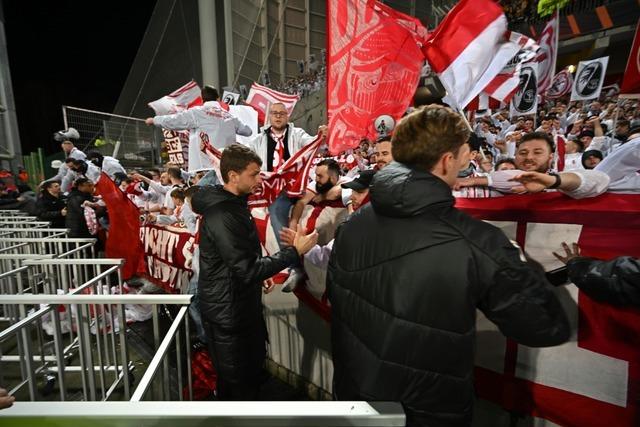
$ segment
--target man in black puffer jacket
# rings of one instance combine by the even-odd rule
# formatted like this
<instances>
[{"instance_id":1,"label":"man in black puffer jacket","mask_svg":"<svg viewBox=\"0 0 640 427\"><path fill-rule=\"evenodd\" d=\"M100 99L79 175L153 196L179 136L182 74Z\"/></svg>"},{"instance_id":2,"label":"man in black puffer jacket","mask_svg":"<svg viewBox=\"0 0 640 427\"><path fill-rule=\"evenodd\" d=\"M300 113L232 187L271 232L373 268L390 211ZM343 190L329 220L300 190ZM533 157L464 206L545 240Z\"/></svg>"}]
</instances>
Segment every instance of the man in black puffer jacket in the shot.
<instances>
[{"instance_id":1,"label":"man in black puffer jacket","mask_svg":"<svg viewBox=\"0 0 640 427\"><path fill-rule=\"evenodd\" d=\"M570 337L570 328L565 313L542 272L526 263L520 251L500 230L489 224L472 218L455 208L451 190L457 175L469 163L468 129L462 118L447 107L431 105L423 108L404 118L395 131L392 142L393 157L398 163L392 163L377 173L370 188L371 203L351 216L338 230L330 261L327 282L332 311L332 347L334 366L334 393L341 400L399 401L403 404L409 426L461 426L471 424L474 397L473 384L476 308L480 309L508 337L528 346L548 346L561 344Z\"/></svg>"},{"instance_id":2,"label":"man in black puffer jacket","mask_svg":"<svg viewBox=\"0 0 640 427\"><path fill-rule=\"evenodd\" d=\"M225 185L204 187L192 196L193 211L204 216L200 228L200 269L198 287L201 313L213 363L218 375L217 384L217 397L221 400L257 400L266 352L267 331L264 319L261 295L263 283L282 270L297 263L300 256L310 250L317 241L317 231L305 236L298 231L294 244L271 256L263 257L257 230L247 206L247 196L256 190L261 182L260 173L261 159L248 148L235 144L224 149L220 164L221 174Z\"/></svg>"}]
</instances>

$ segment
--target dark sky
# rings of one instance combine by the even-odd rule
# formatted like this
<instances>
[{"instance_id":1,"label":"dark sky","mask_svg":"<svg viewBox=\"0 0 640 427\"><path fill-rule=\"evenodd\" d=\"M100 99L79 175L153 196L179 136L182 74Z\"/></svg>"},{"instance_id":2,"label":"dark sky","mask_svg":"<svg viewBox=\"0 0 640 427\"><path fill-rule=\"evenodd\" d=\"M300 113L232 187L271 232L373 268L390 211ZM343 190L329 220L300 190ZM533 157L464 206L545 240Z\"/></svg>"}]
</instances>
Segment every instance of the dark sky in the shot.
<instances>
[{"instance_id":1,"label":"dark sky","mask_svg":"<svg viewBox=\"0 0 640 427\"><path fill-rule=\"evenodd\" d=\"M63 128L61 105L68 105L101 111L110 112L116 103L153 11L156 0L139 0L131 1L113 0L101 2L75 0L43 1L17 0L4 0L2 4L4 11L6 38L22 148L24 154L43 146L47 155L60 150L59 145L52 140L52 133Z\"/></svg>"}]
</instances>

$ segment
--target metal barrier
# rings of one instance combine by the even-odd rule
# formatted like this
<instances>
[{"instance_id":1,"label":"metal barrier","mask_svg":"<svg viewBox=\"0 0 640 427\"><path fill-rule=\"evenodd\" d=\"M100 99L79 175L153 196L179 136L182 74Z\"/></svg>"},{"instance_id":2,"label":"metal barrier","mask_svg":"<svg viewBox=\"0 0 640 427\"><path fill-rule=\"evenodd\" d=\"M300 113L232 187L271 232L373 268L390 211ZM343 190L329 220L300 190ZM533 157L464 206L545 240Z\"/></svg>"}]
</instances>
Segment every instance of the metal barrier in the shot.
<instances>
[{"instance_id":1,"label":"metal barrier","mask_svg":"<svg viewBox=\"0 0 640 427\"><path fill-rule=\"evenodd\" d=\"M0 345L14 338L21 346L18 357L21 368L21 377L9 392L13 394L27 384L31 401L40 400L36 385L36 374L45 373L48 384L55 378L58 383L60 400L67 400L67 375L80 374L84 401L108 400L121 382L123 386L123 396L125 400L139 401L146 397L148 391L153 390L153 400L168 400L177 391L178 399L182 400L185 383L181 368L183 360L187 362L187 396L192 397L192 378L190 368L190 345L187 312L191 295L114 295L100 294L100 278L96 277L68 295L12 295L3 297L4 304L11 306L16 314L15 322L0 333ZM154 339L157 350L138 386L131 395L131 375L132 365L128 355L125 304L150 304L153 308ZM47 357L44 353L33 355L32 328L41 328L45 318L49 315L53 330L53 353ZM58 307L64 307L66 313L75 313L73 326L76 330L77 350L79 357L79 365L70 365L69 346L65 347L63 340L63 324ZM160 342L158 314L158 306L179 305L180 309L164 338ZM168 354L172 342L175 346L177 365L177 389L171 390ZM84 295L80 293L94 288L96 295ZM0 378L5 384L13 383L6 378ZM156 379L162 382L151 387ZM73 327L69 334L73 337Z\"/></svg>"},{"instance_id":2,"label":"metal barrier","mask_svg":"<svg viewBox=\"0 0 640 427\"><path fill-rule=\"evenodd\" d=\"M94 246L97 240L94 238L70 238L48 237L39 238L19 237L21 238L11 237L7 238L3 237L0 241L0 254L53 254L59 257L68 257L72 255L76 258L86 257L91 258L95 257L95 251Z\"/></svg>"},{"instance_id":3,"label":"metal barrier","mask_svg":"<svg viewBox=\"0 0 640 427\"><path fill-rule=\"evenodd\" d=\"M48 238L57 237L62 238L67 237L70 230L66 228L4 228L0 228L0 238L18 237L35 238Z\"/></svg>"},{"instance_id":4,"label":"metal barrier","mask_svg":"<svg viewBox=\"0 0 640 427\"><path fill-rule=\"evenodd\" d=\"M395 427L404 426L406 421L402 407L399 403L379 402L332 401L320 402L272 402L173 402L169 405L165 402L28 402L16 402L12 407L0 412L0 424L9 426L54 424L59 425L76 425L80 423L87 425L116 425L122 427L150 427L201 426L301 426L353 427L364 426Z\"/></svg>"},{"instance_id":5,"label":"metal barrier","mask_svg":"<svg viewBox=\"0 0 640 427\"><path fill-rule=\"evenodd\" d=\"M3 217L0 221L0 229L5 228L48 228L50 225L50 223L45 221L38 221L31 219L24 219L21 217L12 217L13 219L6 219L9 217Z\"/></svg>"}]
</instances>

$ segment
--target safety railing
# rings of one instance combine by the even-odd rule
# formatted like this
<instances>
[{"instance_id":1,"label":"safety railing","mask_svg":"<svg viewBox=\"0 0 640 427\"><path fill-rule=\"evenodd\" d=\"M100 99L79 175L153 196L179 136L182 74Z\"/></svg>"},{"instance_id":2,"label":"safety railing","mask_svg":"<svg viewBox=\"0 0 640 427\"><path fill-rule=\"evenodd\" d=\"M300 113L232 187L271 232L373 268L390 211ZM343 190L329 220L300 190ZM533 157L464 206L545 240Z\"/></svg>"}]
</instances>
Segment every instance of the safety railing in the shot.
<instances>
[{"instance_id":1,"label":"safety railing","mask_svg":"<svg viewBox=\"0 0 640 427\"><path fill-rule=\"evenodd\" d=\"M71 238L49 237L32 238L28 237L4 237L0 239L0 254L52 254L58 257L92 258L96 255L94 246L97 240L93 238Z\"/></svg>"},{"instance_id":2,"label":"safety railing","mask_svg":"<svg viewBox=\"0 0 640 427\"><path fill-rule=\"evenodd\" d=\"M61 238L68 237L69 229L63 228L18 228L4 227L0 229L0 237L1 239L13 237L32 238L51 238L56 237Z\"/></svg>"},{"instance_id":3,"label":"safety railing","mask_svg":"<svg viewBox=\"0 0 640 427\"><path fill-rule=\"evenodd\" d=\"M91 280L68 295L11 295L3 297L4 304L12 307L16 317L14 322L0 333L0 344L4 345L12 340L18 342L20 369L20 376L17 380L1 374L0 379L6 384L10 384L10 394L16 394L24 385L28 387L30 401L42 400L42 394L38 393L37 376L43 374L48 385L57 380L59 400L68 400L67 379L72 375L80 376L82 387L82 401L109 400L116 394L125 400L139 401L146 398L154 400L169 400L174 397L178 400L192 396L192 379L190 367L190 352L189 325L186 316L191 295L116 295L100 294L99 277ZM132 390L132 364L129 358L125 306L130 304L147 304L153 307L153 324L156 352L135 390ZM43 321L50 321L53 339L50 354L34 352L33 329L42 328ZM179 310L161 341L158 310L168 306L178 306ZM75 330L79 365L73 365L62 335L73 334ZM177 381L173 383L170 371L170 347L175 346ZM66 332L60 311L63 306L65 313L72 313L72 327ZM99 293L92 295L81 294L91 289ZM0 373L4 372L2 359Z\"/></svg>"}]
</instances>

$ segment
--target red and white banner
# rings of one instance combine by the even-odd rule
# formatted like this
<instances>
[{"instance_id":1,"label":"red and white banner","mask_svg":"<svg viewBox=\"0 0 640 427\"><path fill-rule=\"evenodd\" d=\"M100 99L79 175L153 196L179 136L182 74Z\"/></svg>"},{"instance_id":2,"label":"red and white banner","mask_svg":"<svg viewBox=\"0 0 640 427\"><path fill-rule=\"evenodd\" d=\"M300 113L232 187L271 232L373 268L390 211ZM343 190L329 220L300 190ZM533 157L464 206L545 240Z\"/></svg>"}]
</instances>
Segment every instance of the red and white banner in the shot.
<instances>
[{"instance_id":1,"label":"red and white banner","mask_svg":"<svg viewBox=\"0 0 640 427\"><path fill-rule=\"evenodd\" d=\"M246 103L250 105L260 112L267 116L269 106L275 103L282 103L285 107L290 116L291 115L296 104L299 99L299 95L290 95L279 92L254 82L252 85L246 100Z\"/></svg>"},{"instance_id":2,"label":"red and white banner","mask_svg":"<svg viewBox=\"0 0 640 427\"><path fill-rule=\"evenodd\" d=\"M167 292L174 293L186 289L192 274L191 267L196 238L184 228L148 224L140 227L139 234L147 267L145 277L157 285L163 287Z\"/></svg>"},{"instance_id":3,"label":"red and white banner","mask_svg":"<svg viewBox=\"0 0 640 427\"><path fill-rule=\"evenodd\" d=\"M640 310L636 308L620 308L597 302L571 284L558 289L560 298L577 333L564 345L546 348L530 348L506 339L484 316L478 314L475 377L477 395L496 404L510 412L542 418L560 425L594 427L604 425L632 427L640 423ZM583 255L606 259L622 255L640 257L640 195L605 194L595 198L576 200L557 192L483 199L456 199L456 207L479 219L497 221L505 233L519 243L531 257L542 263L547 271L561 266L550 252L560 250L562 241L579 242ZM295 295L326 321L330 321L330 307L321 297L323 290L297 286ZM321 277L321 273L313 272L314 276Z\"/></svg>"},{"instance_id":4,"label":"red and white banner","mask_svg":"<svg viewBox=\"0 0 640 427\"><path fill-rule=\"evenodd\" d=\"M620 96L628 98L640 98L640 20L637 25L634 40L628 60L623 79Z\"/></svg>"},{"instance_id":5,"label":"red and white banner","mask_svg":"<svg viewBox=\"0 0 640 427\"><path fill-rule=\"evenodd\" d=\"M202 105L201 90L197 83L192 80L192 81L183 86L170 94L148 104L148 106L154 110L157 115L161 115L174 114L185 110L193 106Z\"/></svg>"},{"instance_id":6,"label":"red and white banner","mask_svg":"<svg viewBox=\"0 0 640 427\"><path fill-rule=\"evenodd\" d=\"M286 190L289 197L298 197L302 196L308 183L310 170L313 164L312 162L322 141L322 137L318 137L297 152L284 163L274 172L261 171L262 182L259 189L253 194L249 196L248 204L251 209L261 207L267 207L275 200L282 191ZM211 161L213 169L217 172L221 181L220 170L220 161L222 153L207 143L202 145L202 151L208 156Z\"/></svg>"},{"instance_id":7,"label":"red and white banner","mask_svg":"<svg viewBox=\"0 0 640 427\"><path fill-rule=\"evenodd\" d=\"M406 111L416 90L424 60L420 46L426 39L427 31L417 19L400 13L377 1L347 0L330 0L327 4L328 73L327 80L328 124L329 131L328 144L332 155L357 147L363 136L373 140L379 135L374 125L376 118L383 115L389 115L397 122Z\"/></svg>"},{"instance_id":8,"label":"red and white banner","mask_svg":"<svg viewBox=\"0 0 640 427\"><path fill-rule=\"evenodd\" d=\"M572 101L579 100L586 100L597 99L600 95L606 73L609 56L587 61L580 61L577 69L570 100Z\"/></svg>"},{"instance_id":9,"label":"red and white banner","mask_svg":"<svg viewBox=\"0 0 640 427\"><path fill-rule=\"evenodd\" d=\"M500 6L492 0L462 0L452 8L444 19L429 37L423 50L431 67L439 76L440 80L447 91L447 98L454 107L462 109L488 85L520 50L520 45L509 38L511 34L507 33L507 20Z\"/></svg>"},{"instance_id":10,"label":"red and white banner","mask_svg":"<svg viewBox=\"0 0 640 427\"><path fill-rule=\"evenodd\" d=\"M521 71L523 64L532 60L536 57L539 47L534 40L515 32L511 32L509 37L512 42L516 43L521 47L517 54L509 61L496 77L494 77L488 85L483 89L483 93L487 94L494 99L507 103L512 99L518 89Z\"/></svg>"},{"instance_id":11,"label":"red and white banner","mask_svg":"<svg viewBox=\"0 0 640 427\"><path fill-rule=\"evenodd\" d=\"M567 70L569 69L564 69L555 75L552 81L550 86L546 92L546 97L552 99L556 99L562 97L571 92L573 84L573 75Z\"/></svg>"},{"instance_id":12,"label":"red and white banner","mask_svg":"<svg viewBox=\"0 0 640 427\"><path fill-rule=\"evenodd\" d=\"M563 345L549 348L530 348L505 339L490 322L479 315L477 327L478 335L475 378L477 396L497 403L509 411L539 417L560 425L593 427L605 424L613 426L637 426L640 421L639 387L640 383L640 310L636 308L620 308L597 302L573 286L561 287L563 305L577 334ZM583 255L606 259L622 255L640 257L640 196L607 194L594 198L575 200L558 193L545 193L540 195L510 196L492 199L457 199L456 206L479 219L499 221L506 234L512 237L535 259L541 262L548 271L561 265L550 253L558 250L562 241L579 243Z\"/></svg>"},{"instance_id":13,"label":"red and white banner","mask_svg":"<svg viewBox=\"0 0 640 427\"><path fill-rule=\"evenodd\" d=\"M558 14L557 10L551 20L547 23L540 36L538 43L540 47L536 60L538 63L538 93L545 95L546 91L551 85L555 71L558 50L559 24Z\"/></svg>"}]
</instances>

